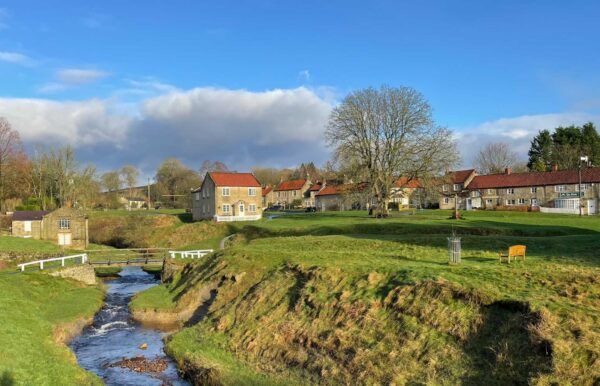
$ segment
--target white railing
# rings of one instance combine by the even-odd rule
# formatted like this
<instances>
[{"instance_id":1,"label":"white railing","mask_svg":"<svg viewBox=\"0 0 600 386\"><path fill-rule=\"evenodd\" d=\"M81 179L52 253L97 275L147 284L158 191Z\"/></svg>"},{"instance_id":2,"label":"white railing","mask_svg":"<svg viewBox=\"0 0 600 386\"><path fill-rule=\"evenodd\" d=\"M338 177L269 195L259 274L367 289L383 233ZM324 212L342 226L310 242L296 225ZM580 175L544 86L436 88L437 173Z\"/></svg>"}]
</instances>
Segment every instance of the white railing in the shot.
<instances>
[{"instance_id":1,"label":"white railing","mask_svg":"<svg viewBox=\"0 0 600 386\"><path fill-rule=\"evenodd\" d=\"M64 267L65 265L65 260L81 258L81 264L84 264L88 258L88 254L79 254L77 255L73 255L61 257L47 259L35 261L19 264L18 266L22 272L24 271L26 266L33 265L39 265L40 270L44 270L44 263L56 261L61 261L61 266Z\"/></svg>"},{"instance_id":2,"label":"white railing","mask_svg":"<svg viewBox=\"0 0 600 386\"><path fill-rule=\"evenodd\" d=\"M219 215L214 216L214 219L218 222L240 221L254 221L259 220L263 217L260 213L255 215L236 216L230 215L232 216L217 216Z\"/></svg>"},{"instance_id":3,"label":"white railing","mask_svg":"<svg viewBox=\"0 0 600 386\"><path fill-rule=\"evenodd\" d=\"M567 214L579 214L579 209L571 208L556 208L540 207L540 211L543 213Z\"/></svg>"},{"instance_id":4,"label":"white railing","mask_svg":"<svg viewBox=\"0 0 600 386\"><path fill-rule=\"evenodd\" d=\"M202 250L180 251L169 251L170 257L173 259L177 257L178 254L181 258L199 258L211 253L215 252L214 251L213 249L208 249L206 250Z\"/></svg>"}]
</instances>

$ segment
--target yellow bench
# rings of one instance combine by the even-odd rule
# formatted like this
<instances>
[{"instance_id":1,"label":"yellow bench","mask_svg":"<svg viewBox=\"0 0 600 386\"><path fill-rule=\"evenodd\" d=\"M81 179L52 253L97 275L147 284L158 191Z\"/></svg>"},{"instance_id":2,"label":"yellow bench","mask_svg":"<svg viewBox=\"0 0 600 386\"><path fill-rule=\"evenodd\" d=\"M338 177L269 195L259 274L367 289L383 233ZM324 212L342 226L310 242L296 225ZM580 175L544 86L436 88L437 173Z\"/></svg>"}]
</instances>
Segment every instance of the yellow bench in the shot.
<instances>
[{"instance_id":1,"label":"yellow bench","mask_svg":"<svg viewBox=\"0 0 600 386\"><path fill-rule=\"evenodd\" d=\"M516 261L519 257L523 259L523 261L525 260L526 250L526 246L524 245L513 245L508 248L508 252L507 253L501 252L499 252L499 259L501 264L505 259L509 264L511 260L512 259Z\"/></svg>"}]
</instances>

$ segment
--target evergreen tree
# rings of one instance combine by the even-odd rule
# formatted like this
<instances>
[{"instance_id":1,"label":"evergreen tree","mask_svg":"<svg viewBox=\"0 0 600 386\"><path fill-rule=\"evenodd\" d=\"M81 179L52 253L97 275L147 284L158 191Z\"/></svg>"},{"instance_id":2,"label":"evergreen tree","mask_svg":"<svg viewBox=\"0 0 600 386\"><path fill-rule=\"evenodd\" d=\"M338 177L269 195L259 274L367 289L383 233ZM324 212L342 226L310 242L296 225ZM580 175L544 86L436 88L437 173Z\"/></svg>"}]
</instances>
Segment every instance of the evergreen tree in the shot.
<instances>
[{"instance_id":1,"label":"evergreen tree","mask_svg":"<svg viewBox=\"0 0 600 386\"><path fill-rule=\"evenodd\" d=\"M531 143L531 146L528 154L529 156L529 160L527 166L531 171L546 171L550 167L552 154L553 142L552 137L548 130L542 130L534 138Z\"/></svg>"}]
</instances>

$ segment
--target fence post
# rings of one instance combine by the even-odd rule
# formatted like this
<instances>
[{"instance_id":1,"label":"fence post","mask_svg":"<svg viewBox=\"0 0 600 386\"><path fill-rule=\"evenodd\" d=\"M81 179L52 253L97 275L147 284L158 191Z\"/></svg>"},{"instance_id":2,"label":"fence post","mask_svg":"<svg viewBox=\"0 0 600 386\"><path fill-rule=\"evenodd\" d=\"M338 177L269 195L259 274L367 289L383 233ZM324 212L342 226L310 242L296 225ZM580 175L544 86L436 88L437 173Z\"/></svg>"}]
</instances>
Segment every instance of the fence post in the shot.
<instances>
[{"instance_id":1,"label":"fence post","mask_svg":"<svg viewBox=\"0 0 600 386\"><path fill-rule=\"evenodd\" d=\"M65 258L63 258L65 257L61 258L61 266L64 267L65 265Z\"/></svg>"},{"instance_id":2,"label":"fence post","mask_svg":"<svg viewBox=\"0 0 600 386\"><path fill-rule=\"evenodd\" d=\"M40 261L40 270L43 270L43 261Z\"/></svg>"}]
</instances>

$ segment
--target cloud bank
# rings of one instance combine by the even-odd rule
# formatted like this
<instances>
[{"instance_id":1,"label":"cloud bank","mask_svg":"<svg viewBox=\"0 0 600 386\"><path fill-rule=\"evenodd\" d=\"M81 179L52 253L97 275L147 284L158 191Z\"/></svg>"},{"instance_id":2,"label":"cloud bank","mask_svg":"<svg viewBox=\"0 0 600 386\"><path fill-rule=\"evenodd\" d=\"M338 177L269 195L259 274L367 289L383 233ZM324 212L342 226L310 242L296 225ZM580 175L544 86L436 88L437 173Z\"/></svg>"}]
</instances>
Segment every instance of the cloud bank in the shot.
<instances>
[{"instance_id":1,"label":"cloud bank","mask_svg":"<svg viewBox=\"0 0 600 386\"><path fill-rule=\"evenodd\" d=\"M73 102L60 102L43 99L0 98L0 116L5 116L20 133L23 140L30 147L36 144L70 144L75 146L82 160L93 162L102 170L118 167L126 163L136 164L150 175L156 166L166 157L178 157L192 167L198 168L204 159L220 160L239 170L246 170L255 165L289 166L308 160L323 162L329 157L322 136L332 104L326 98L307 88L281 89L259 92L210 88L198 88L187 91L172 91L162 95L148 98L139 103L134 111L122 108L117 100L89 100Z\"/></svg>"}]
</instances>

